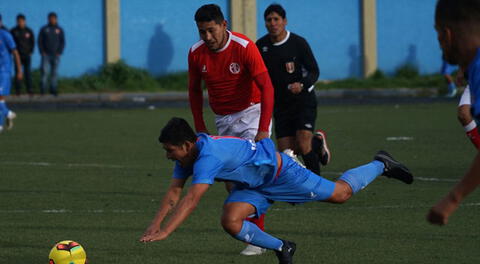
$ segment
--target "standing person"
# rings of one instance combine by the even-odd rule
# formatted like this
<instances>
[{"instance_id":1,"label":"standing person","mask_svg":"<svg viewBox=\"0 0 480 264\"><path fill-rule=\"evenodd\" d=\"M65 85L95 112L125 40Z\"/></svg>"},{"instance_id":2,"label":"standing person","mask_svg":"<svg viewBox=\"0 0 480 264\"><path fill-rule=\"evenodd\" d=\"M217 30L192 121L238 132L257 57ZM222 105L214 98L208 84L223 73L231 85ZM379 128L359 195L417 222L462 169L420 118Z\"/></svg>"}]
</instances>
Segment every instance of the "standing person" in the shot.
<instances>
[{"instance_id":1,"label":"standing person","mask_svg":"<svg viewBox=\"0 0 480 264\"><path fill-rule=\"evenodd\" d=\"M326 165L330 159L330 153L327 146L325 133L319 130L313 135L317 110L317 102L314 90L314 85L319 76L319 68L309 45L305 39L291 32L286 29L287 21L285 9L280 4L271 4L264 12L265 23L268 33L256 42L268 69L275 91L275 104L274 109L275 131L279 150L293 149L296 154L301 155L306 167L316 174L320 174L320 163Z\"/></svg>"},{"instance_id":2,"label":"standing person","mask_svg":"<svg viewBox=\"0 0 480 264\"><path fill-rule=\"evenodd\" d=\"M273 88L267 70L260 54L254 43L244 35L227 30L227 23L219 6L212 4L201 6L195 13L195 20L201 40L192 46L188 54L189 74L189 101L194 120L196 132L208 132L203 116L203 104L202 79L205 83L207 88L210 106L216 115L215 120L218 135L233 136L257 141L270 136L270 125L273 108ZM249 245L241 254L246 255L258 255L264 253L264 249ZM258 218L252 219L260 228L264 229L264 215ZM227 183L227 189L232 190L232 185Z\"/></svg>"},{"instance_id":3,"label":"standing person","mask_svg":"<svg viewBox=\"0 0 480 264\"><path fill-rule=\"evenodd\" d=\"M15 41L20 58L21 63L23 67L23 72L27 90L28 94L32 95L33 93L32 87L31 70L31 56L33 52L35 43L33 31L28 27L26 25L26 17L22 14L18 14L16 19L17 25L10 31ZM21 81L17 79L15 82L15 86L16 94L19 95L21 94Z\"/></svg>"},{"instance_id":4,"label":"standing person","mask_svg":"<svg viewBox=\"0 0 480 264\"><path fill-rule=\"evenodd\" d=\"M42 27L39 32L38 41L39 50L41 54L41 94L44 95L47 84L48 78L50 78L50 93L55 96L58 96L57 83L57 71L60 60L60 56L62 55L65 45L65 41L64 30L58 25L57 18L57 14L51 11L48 15L48 24Z\"/></svg>"},{"instance_id":5,"label":"standing person","mask_svg":"<svg viewBox=\"0 0 480 264\"><path fill-rule=\"evenodd\" d=\"M473 118L480 119L480 13L480 0L439 0L436 5L435 18L435 27L443 54L443 58L450 64L459 65L461 69L464 69L468 79L469 89L471 96L471 110ZM447 224L449 218L467 195L475 190L480 184L480 152L477 152L472 165L462 179L452 188L450 192L431 208L427 215L427 220L433 224L443 225Z\"/></svg>"},{"instance_id":6,"label":"standing person","mask_svg":"<svg viewBox=\"0 0 480 264\"><path fill-rule=\"evenodd\" d=\"M164 240L182 224L194 210L209 187L216 181L235 181L238 187L232 191L224 203L221 223L225 231L235 239L253 244L263 248L267 248L275 252L280 264L293 264L293 256L296 250L296 244L270 235L244 219L251 214L261 215L276 201L299 203L318 201L333 203L344 203L381 175L409 184L413 183L413 177L407 167L397 161L385 151L379 151L371 162L347 171L335 182L324 178L299 165L296 161L286 154L277 152L271 139L266 138L256 143L245 139L207 135L203 133L196 134L186 121L180 118L172 118L162 130L159 139L166 151L166 157L176 163L171 183L152 222L140 239L143 243ZM192 176L192 184L185 196L180 200L183 187L190 176ZM164 221L170 213L169 221Z\"/></svg>"},{"instance_id":7,"label":"standing person","mask_svg":"<svg viewBox=\"0 0 480 264\"><path fill-rule=\"evenodd\" d=\"M457 92L457 88L454 80L452 76L452 75L457 68L455 65L452 65L448 63L445 59L442 59L442 62L441 73L444 77L448 87L448 91L446 95L446 97L447 97L451 98L456 96Z\"/></svg>"},{"instance_id":8,"label":"standing person","mask_svg":"<svg viewBox=\"0 0 480 264\"><path fill-rule=\"evenodd\" d=\"M4 129L5 124L7 129L11 129L13 126L13 119L16 118L16 114L8 108L6 104L5 97L10 94L11 82L12 55L13 53L16 69L16 78L21 81L22 77L22 72L21 68L20 59L15 43L11 34L6 30L1 28L2 24L2 18L0 14L0 134Z\"/></svg>"}]
</instances>

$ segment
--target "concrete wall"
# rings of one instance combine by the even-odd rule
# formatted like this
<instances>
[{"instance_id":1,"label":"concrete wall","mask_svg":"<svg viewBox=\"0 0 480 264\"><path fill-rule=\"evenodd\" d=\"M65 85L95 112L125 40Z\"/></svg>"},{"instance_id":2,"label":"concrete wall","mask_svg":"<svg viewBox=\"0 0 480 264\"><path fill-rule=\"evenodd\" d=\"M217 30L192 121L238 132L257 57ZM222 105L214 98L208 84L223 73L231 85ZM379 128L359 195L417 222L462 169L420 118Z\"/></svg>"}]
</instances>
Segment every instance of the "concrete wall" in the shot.
<instances>
[{"instance_id":1,"label":"concrete wall","mask_svg":"<svg viewBox=\"0 0 480 264\"><path fill-rule=\"evenodd\" d=\"M121 58L131 65L144 68L155 75L187 70L187 56L189 47L199 39L193 16L198 7L207 3L215 3L221 6L227 20L230 20L230 0L183 0L179 1L165 0L120 0L120 24ZM287 11L288 29L306 38L312 48L321 70L320 79L335 79L362 76L362 59L361 0L257 0L257 26L258 38L266 34L263 16L263 12L268 5L274 2L282 4ZM65 29L67 45L60 66L60 76L78 76L84 73L95 71L105 61L105 40L104 17L105 9L103 0L1 0L0 9L4 23L9 27L14 26L16 13L23 12L27 17L27 24L37 33L40 27L46 23L47 12L54 11L58 13L60 25ZM390 74L406 62L416 64L422 73L431 73L438 72L441 54L433 27L433 13L436 0L377 0L377 29L378 65L381 70ZM37 48L33 60L33 67L37 68L40 62Z\"/></svg>"},{"instance_id":2,"label":"concrete wall","mask_svg":"<svg viewBox=\"0 0 480 264\"><path fill-rule=\"evenodd\" d=\"M16 15L21 12L26 16L27 24L34 32L36 37L41 27L47 23L47 14L52 11L57 12L59 25L65 30L66 44L64 54L61 58L59 69L59 74L64 77L73 76L78 76L87 72L92 72L96 70L103 64L104 58L104 40L103 1L99 0L4 0L0 0L0 14L2 14L3 22L9 29L15 26L16 22ZM32 68L38 68L40 64L40 57L38 47L36 45L32 61Z\"/></svg>"}]
</instances>

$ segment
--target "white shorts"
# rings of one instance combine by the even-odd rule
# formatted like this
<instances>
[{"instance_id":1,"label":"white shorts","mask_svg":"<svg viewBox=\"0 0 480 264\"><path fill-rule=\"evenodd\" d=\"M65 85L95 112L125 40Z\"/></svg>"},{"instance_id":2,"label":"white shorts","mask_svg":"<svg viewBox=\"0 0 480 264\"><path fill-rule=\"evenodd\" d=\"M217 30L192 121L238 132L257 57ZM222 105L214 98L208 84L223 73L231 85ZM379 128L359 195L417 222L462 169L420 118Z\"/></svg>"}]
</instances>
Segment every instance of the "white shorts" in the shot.
<instances>
[{"instance_id":1,"label":"white shorts","mask_svg":"<svg viewBox=\"0 0 480 264\"><path fill-rule=\"evenodd\" d=\"M216 115L215 120L218 135L223 136L233 136L246 139L254 140L255 136L257 135L261 111L261 104L260 103L251 106L239 112L227 115ZM271 123L270 121L269 134L271 136Z\"/></svg>"},{"instance_id":2,"label":"white shorts","mask_svg":"<svg viewBox=\"0 0 480 264\"><path fill-rule=\"evenodd\" d=\"M460 99L460 101L458 106L467 105L471 105L471 97L470 92L469 85L467 85L464 90L462 95Z\"/></svg>"}]
</instances>

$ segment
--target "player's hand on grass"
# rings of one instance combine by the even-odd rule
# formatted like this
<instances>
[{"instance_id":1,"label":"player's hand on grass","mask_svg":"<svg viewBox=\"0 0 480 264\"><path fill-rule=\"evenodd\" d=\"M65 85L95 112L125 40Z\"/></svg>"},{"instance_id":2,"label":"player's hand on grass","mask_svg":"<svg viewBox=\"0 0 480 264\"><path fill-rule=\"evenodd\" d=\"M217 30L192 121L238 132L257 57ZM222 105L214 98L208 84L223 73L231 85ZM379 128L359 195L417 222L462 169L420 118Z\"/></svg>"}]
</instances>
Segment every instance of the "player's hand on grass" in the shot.
<instances>
[{"instance_id":1,"label":"player's hand on grass","mask_svg":"<svg viewBox=\"0 0 480 264\"><path fill-rule=\"evenodd\" d=\"M459 203L450 192L447 196L440 201L433 207L432 207L427 215L427 221L428 221L432 224L441 225L445 225L448 223L448 219L451 214L458 208L459 204Z\"/></svg>"},{"instance_id":2,"label":"player's hand on grass","mask_svg":"<svg viewBox=\"0 0 480 264\"><path fill-rule=\"evenodd\" d=\"M144 235L140 240L142 242L151 242L163 240L167 238L168 236L169 235L165 232L161 230L160 230L156 232L148 235Z\"/></svg>"},{"instance_id":3,"label":"player's hand on grass","mask_svg":"<svg viewBox=\"0 0 480 264\"><path fill-rule=\"evenodd\" d=\"M294 82L296 83L289 84L288 89L294 94L299 94L303 89L303 84L299 82Z\"/></svg>"},{"instance_id":4,"label":"player's hand on grass","mask_svg":"<svg viewBox=\"0 0 480 264\"><path fill-rule=\"evenodd\" d=\"M141 242L148 242L143 240L147 237L149 237L160 231L160 226L152 224L152 225L149 226L140 239Z\"/></svg>"},{"instance_id":5,"label":"player's hand on grass","mask_svg":"<svg viewBox=\"0 0 480 264\"><path fill-rule=\"evenodd\" d=\"M255 142L257 142L265 138L268 138L269 136L269 132L263 131L258 131L258 132L255 138Z\"/></svg>"}]
</instances>

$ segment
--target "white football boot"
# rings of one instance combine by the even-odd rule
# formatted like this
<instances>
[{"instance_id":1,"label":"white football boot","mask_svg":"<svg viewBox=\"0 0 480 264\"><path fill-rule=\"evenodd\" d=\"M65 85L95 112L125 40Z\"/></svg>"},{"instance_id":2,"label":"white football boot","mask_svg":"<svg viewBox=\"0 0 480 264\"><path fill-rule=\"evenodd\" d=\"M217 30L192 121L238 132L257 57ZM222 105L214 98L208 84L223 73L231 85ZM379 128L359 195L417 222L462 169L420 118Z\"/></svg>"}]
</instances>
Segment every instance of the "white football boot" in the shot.
<instances>
[{"instance_id":1,"label":"white football boot","mask_svg":"<svg viewBox=\"0 0 480 264\"><path fill-rule=\"evenodd\" d=\"M9 112L6 117L6 128L9 130L13 128L13 119L15 119L17 115L13 111L9 111Z\"/></svg>"},{"instance_id":2,"label":"white football boot","mask_svg":"<svg viewBox=\"0 0 480 264\"><path fill-rule=\"evenodd\" d=\"M253 245L249 244L244 250L240 252L241 255L248 256L260 255L266 252L266 250L267 249L263 248Z\"/></svg>"}]
</instances>

